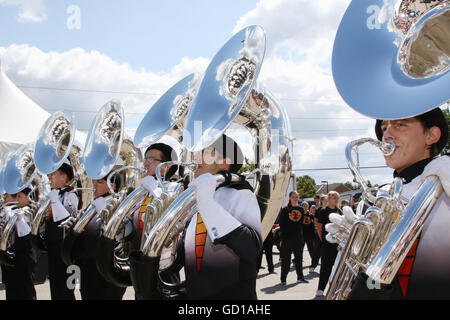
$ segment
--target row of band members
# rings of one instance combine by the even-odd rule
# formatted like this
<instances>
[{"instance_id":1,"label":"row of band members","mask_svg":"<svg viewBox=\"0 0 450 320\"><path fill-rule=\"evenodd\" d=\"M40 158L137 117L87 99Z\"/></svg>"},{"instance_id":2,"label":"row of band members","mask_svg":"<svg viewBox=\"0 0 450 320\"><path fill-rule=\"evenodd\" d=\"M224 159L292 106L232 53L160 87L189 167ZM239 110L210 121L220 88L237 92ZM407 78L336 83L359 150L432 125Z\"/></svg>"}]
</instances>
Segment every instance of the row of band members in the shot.
<instances>
[{"instance_id":1,"label":"row of band members","mask_svg":"<svg viewBox=\"0 0 450 320\"><path fill-rule=\"evenodd\" d=\"M262 248L260 212L257 200L246 180L235 183L228 182L216 188L216 180L212 175L221 171L237 172L241 166L235 158L243 155L236 143L225 135L210 147L196 155L202 160L191 184L195 189L199 213L193 216L181 239L177 254L179 267L185 269L187 299L256 299L256 262ZM444 190L426 222L423 230L416 243L404 261L393 283L379 288L367 287L367 275L359 273L349 298L418 299L449 299L450 239L449 181L441 178ZM441 110L437 108L418 116L407 119L376 121L375 132L379 140L393 140L397 146L394 154L385 157L386 164L394 170L394 177L401 177L405 182L403 195L410 199L418 188L424 176L428 174L448 175L449 159L446 155L439 157L448 140L448 124ZM53 210L47 221L46 237L49 260L49 279L52 299L74 299L73 290L68 290L66 283L67 273L59 255L62 241L62 230L57 226L65 219L69 218L68 205L79 206L78 198L66 187L72 173L63 166L49 177L54 190L50 194ZM105 290L101 289L109 286L96 271L94 243L98 238L98 227L94 227L95 233L85 236L84 252L81 256L81 294L83 299L121 299L124 289L116 288ZM23 281L30 278L31 264L25 257L31 256L27 236L18 229L16 241L16 265L23 263L22 267L6 271L6 282L21 284L19 294L11 289L11 298L34 299L35 295L32 283L24 285ZM141 183L151 196L158 192L157 183L153 177L157 165L162 161L170 161L172 152L167 145L156 144L149 147L145 153L147 167L149 174ZM322 258L322 269L324 263L328 274L334 262L336 245L324 241L324 227L328 219L327 213L319 221L318 233L322 243L322 250L329 249L329 259ZM135 214L131 236L136 236L139 224L139 215ZM97 194L94 204L99 212L105 203L99 199L106 194ZM234 160L227 157L226 149L234 149ZM102 181L95 181L97 190L102 190ZM320 281L319 290L325 289L326 281ZM293 213L288 207L285 211L288 218ZM282 267L281 281L286 273L286 267ZM224 147L230 143L234 147L228 148ZM303 277L302 273L298 273L300 281ZM329 213L337 210L330 208ZM14 273L24 272L20 276ZM222 158L226 161L216 161Z\"/></svg>"},{"instance_id":2,"label":"row of band members","mask_svg":"<svg viewBox=\"0 0 450 320\"><path fill-rule=\"evenodd\" d=\"M256 299L256 258L261 248L261 223L259 206L250 184L243 179L233 182L229 179L218 186L214 174L221 172L227 176L227 172L237 173L242 165L242 152L235 141L224 134L214 144L196 155L199 166L195 173L195 178L189 185L195 187L197 204L199 213L193 216L179 242L176 261L178 270L184 267L187 286L187 299L222 299L232 297L242 299ZM73 221L72 208L80 208L81 204L78 196L68 184L73 178L73 169L65 162L59 169L48 175L52 189L48 196L51 204L45 223L45 244L48 254L48 275L52 300L75 300L74 290L67 287L68 279L67 266L61 258L64 230L60 224L69 224ZM82 237L78 238L73 250L76 263L81 269L80 291L82 299L110 300L122 298L126 288L114 286L102 278L96 267L97 247L100 236L99 214L106 204L105 198L110 192L105 178L92 181L95 188L93 204L98 214L89 223ZM28 188L15 195L5 195L5 202L11 202L19 198L24 200L12 209L5 207L2 214L17 214L20 222L16 224L15 241L12 251L15 252L14 267L2 266L2 278L5 285L7 299L37 299L32 277L36 256L32 243L29 222L23 212L23 207L29 205ZM148 175L141 180L141 185L148 193L147 199L161 194L161 190L154 176L158 165L162 162L171 161L175 153L171 147L162 143L157 143L147 147L144 164ZM133 215L133 219L126 225L124 236L130 239L133 249L138 250L145 214L139 205ZM178 168L173 165L166 173L166 178L172 176ZM120 179L113 178L112 187L118 189ZM168 182L167 188L171 189L177 182ZM219 268L221 277L217 278Z\"/></svg>"}]
</instances>

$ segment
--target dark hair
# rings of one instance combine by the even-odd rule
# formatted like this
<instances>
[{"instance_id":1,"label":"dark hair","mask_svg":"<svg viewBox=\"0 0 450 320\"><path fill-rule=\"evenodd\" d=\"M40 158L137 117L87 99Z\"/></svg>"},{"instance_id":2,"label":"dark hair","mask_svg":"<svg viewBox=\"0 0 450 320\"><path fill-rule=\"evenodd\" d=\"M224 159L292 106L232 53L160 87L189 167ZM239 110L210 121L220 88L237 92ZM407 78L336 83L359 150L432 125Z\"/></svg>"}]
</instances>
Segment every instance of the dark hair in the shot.
<instances>
[{"instance_id":1,"label":"dark hair","mask_svg":"<svg viewBox=\"0 0 450 320\"><path fill-rule=\"evenodd\" d=\"M430 146L430 158L437 156L445 147L448 141L448 124L446 119L441 109L438 107L422 114L414 117L422 123L424 130L427 130L435 126L439 128L441 132L441 136L439 141ZM382 141L383 135L382 124L383 120L377 119L375 126L375 132L378 140Z\"/></svg>"},{"instance_id":2,"label":"dark hair","mask_svg":"<svg viewBox=\"0 0 450 320\"><path fill-rule=\"evenodd\" d=\"M176 161L177 157L176 153L171 146L168 145L163 143L157 143L150 145L146 150L144 154L145 155L148 151L153 150L159 150L162 154L162 159L160 159L164 162L171 161ZM173 164L167 172L165 176L166 179L171 178L178 168L178 166Z\"/></svg>"},{"instance_id":3,"label":"dark hair","mask_svg":"<svg viewBox=\"0 0 450 320\"><path fill-rule=\"evenodd\" d=\"M427 130L435 126L439 128L441 132L441 137L437 142L430 146L430 157L434 157L438 155L442 151L446 145L448 141L448 124L446 119L441 109L437 108L425 113L415 117L423 124L421 125Z\"/></svg>"},{"instance_id":4,"label":"dark hair","mask_svg":"<svg viewBox=\"0 0 450 320\"><path fill-rule=\"evenodd\" d=\"M31 200L36 201L39 199L39 193L37 188L34 188L33 193L31 188L26 187L21 191L19 192L21 192L29 198L31 198Z\"/></svg>"},{"instance_id":5,"label":"dark hair","mask_svg":"<svg viewBox=\"0 0 450 320\"><path fill-rule=\"evenodd\" d=\"M68 179L67 183L68 182L70 182L74 177L74 175L73 168L69 165L65 163L64 163L59 167L58 171L59 171L67 175Z\"/></svg>"},{"instance_id":6,"label":"dark hair","mask_svg":"<svg viewBox=\"0 0 450 320\"><path fill-rule=\"evenodd\" d=\"M120 190L122 180L120 175L121 174L117 173L113 175L111 179L111 183L115 184L114 192L118 192L119 189ZM110 174L109 172L105 177L101 178L101 180L103 180L107 182L107 179Z\"/></svg>"},{"instance_id":7,"label":"dark hair","mask_svg":"<svg viewBox=\"0 0 450 320\"><path fill-rule=\"evenodd\" d=\"M240 148L236 142L231 138L224 134L220 137L210 146L215 149L218 156L219 160L226 158L230 159L231 161L229 172L233 173L237 173L241 168L243 164L244 159L243 154Z\"/></svg>"},{"instance_id":8,"label":"dark hair","mask_svg":"<svg viewBox=\"0 0 450 320\"><path fill-rule=\"evenodd\" d=\"M27 187L25 188L24 189L19 192L21 192L28 196L28 195L31 191L31 189Z\"/></svg>"}]
</instances>

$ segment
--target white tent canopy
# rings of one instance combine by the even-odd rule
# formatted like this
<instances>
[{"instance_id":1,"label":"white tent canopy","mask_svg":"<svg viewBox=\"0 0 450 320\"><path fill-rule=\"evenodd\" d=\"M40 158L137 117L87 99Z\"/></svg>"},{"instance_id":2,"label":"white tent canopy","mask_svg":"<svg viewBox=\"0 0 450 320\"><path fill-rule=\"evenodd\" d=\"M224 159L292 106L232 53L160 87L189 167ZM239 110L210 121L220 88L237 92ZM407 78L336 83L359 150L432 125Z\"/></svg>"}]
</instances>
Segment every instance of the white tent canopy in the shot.
<instances>
[{"instance_id":1,"label":"white tent canopy","mask_svg":"<svg viewBox=\"0 0 450 320\"><path fill-rule=\"evenodd\" d=\"M39 106L23 93L3 72L0 64L0 156L1 156L23 144L31 142L34 143L38 136L40 130L46 120L50 117L50 113ZM88 133L76 130L75 137L75 144L83 148Z\"/></svg>"},{"instance_id":2,"label":"white tent canopy","mask_svg":"<svg viewBox=\"0 0 450 320\"><path fill-rule=\"evenodd\" d=\"M11 81L2 71L0 66L0 142L22 144L35 141L40 129L50 114L39 106L29 98L19 89Z\"/></svg>"}]
</instances>

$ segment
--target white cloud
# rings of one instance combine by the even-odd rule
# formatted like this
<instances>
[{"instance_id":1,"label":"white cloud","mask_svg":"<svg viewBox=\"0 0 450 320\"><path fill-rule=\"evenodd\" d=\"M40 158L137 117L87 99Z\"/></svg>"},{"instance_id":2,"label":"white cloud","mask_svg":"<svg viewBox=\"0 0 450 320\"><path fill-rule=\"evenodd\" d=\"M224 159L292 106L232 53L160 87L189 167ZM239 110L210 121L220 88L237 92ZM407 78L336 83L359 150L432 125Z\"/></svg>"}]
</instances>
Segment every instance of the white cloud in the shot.
<instances>
[{"instance_id":1,"label":"white cloud","mask_svg":"<svg viewBox=\"0 0 450 320\"><path fill-rule=\"evenodd\" d=\"M302 0L260 0L255 9L250 11L239 19L233 31L236 32L246 26L254 24L260 25L265 29L267 37L267 48L270 55L282 48L295 56L301 57L306 56L310 59L321 62L327 62L331 53L329 43L333 41L336 30L341 18L351 0L322 0L318 1Z\"/></svg>"},{"instance_id":2,"label":"white cloud","mask_svg":"<svg viewBox=\"0 0 450 320\"><path fill-rule=\"evenodd\" d=\"M331 70L331 58L334 39L338 26L350 0L322 0L318 1L300 0L260 0L254 9L241 17L236 23L233 34L246 26L257 24L265 28L267 52L259 79L275 94L286 108L296 140L294 144L294 168L299 169L322 168L340 168L347 167L344 155L346 143L357 138L370 136L374 138L373 125L374 121L355 112L343 101L335 87ZM318 182L325 180L332 182L340 182L351 181L353 178L349 170L335 170L333 171L297 171L297 175L309 174ZM383 159L377 156L377 150L370 149L360 155L362 166L384 165ZM371 170L369 179L373 182L381 177L380 170Z\"/></svg>"},{"instance_id":3,"label":"white cloud","mask_svg":"<svg viewBox=\"0 0 450 320\"><path fill-rule=\"evenodd\" d=\"M322 0L318 1L292 0L261 0L256 7L238 20L233 33L250 24L261 24L267 32L267 53L259 79L281 102L286 108L296 140L294 150L294 168L334 168L345 167L344 150L347 142L360 137L373 136L373 121L358 114L346 105L336 90L330 69L333 41L340 20L350 0ZM201 57L193 59L183 58L167 74L133 70L128 64L115 61L103 53L76 48L63 52L46 52L28 45L11 45L0 49L3 69L16 84L60 88L73 88L128 92L124 94L23 89L31 98L46 109L75 109L89 112L76 113L77 124L87 128L96 111L108 100L118 97L124 105L127 114L126 125L131 134L149 107L174 83L191 72L204 72L209 60ZM353 178L348 170L329 171L298 171L297 175L309 174L317 181L342 182L349 181ZM384 165L374 149L361 153L361 166ZM382 183L381 178L387 176L379 171L366 171L372 183ZM246 135L242 146L247 156L251 146L251 142ZM230 133L241 136L240 132L231 128ZM141 92L150 94L132 94L132 92Z\"/></svg>"},{"instance_id":4,"label":"white cloud","mask_svg":"<svg viewBox=\"0 0 450 320\"><path fill-rule=\"evenodd\" d=\"M42 0L0 0L0 5L8 6L17 6L22 10L17 16L17 20L20 22L42 22L47 20L48 16L45 10L45 6Z\"/></svg>"},{"instance_id":5,"label":"white cloud","mask_svg":"<svg viewBox=\"0 0 450 320\"><path fill-rule=\"evenodd\" d=\"M42 107L48 110L64 109L82 111L75 113L76 124L82 130L88 128L92 119L103 104L114 98L119 99L124 107L130 128L136 128L141 119L157 99L176 82L185 76L193 72L203 72L208 63L207 59L201 57L194 59L184 58L167 73L156 73L134 70L126 63L118 63L107 56L97 51L88 52L80 48L75 48L61 53L52 51L45 52L31 45L13 45L6 47L0 47L0 55L2 62L2 69L16 85L23 85L22 90ZM40 89L26 88L26 86L50 88L59 88L82 89L88 91L70 90ZM87 90L97 90L103 92L91 92Z\"/></svg>"}]
</instances>

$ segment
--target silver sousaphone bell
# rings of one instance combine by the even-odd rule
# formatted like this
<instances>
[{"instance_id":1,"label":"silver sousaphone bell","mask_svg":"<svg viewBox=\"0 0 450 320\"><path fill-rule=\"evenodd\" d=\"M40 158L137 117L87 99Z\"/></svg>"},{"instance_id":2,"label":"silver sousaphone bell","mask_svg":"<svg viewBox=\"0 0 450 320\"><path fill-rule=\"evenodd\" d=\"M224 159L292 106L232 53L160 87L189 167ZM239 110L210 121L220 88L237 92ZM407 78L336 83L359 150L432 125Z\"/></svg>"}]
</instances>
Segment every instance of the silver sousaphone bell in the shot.
<instances>
[{"instance_id":1,"label":"silver sousaphone bell","mask_svg":"<svg viewBox=\"0 0 450 320\"><path fill-rule=\"evenodd\" d=\"M22 146L13 153L10 156L3 171L3 186L5 192L11 194L15 194L21 191L29 185L38 173L33 158L34 151L34 147L32 143L29 143Z\"/></svg>"},{"instance_id":2,"label":"silver sousaphone bell","mask_svg":"<svg viewBox=\"0 0 450 320\"><path fill-rule=\"evenodd\" d=\"M340 24L334 44L332 66L335 84L342 97L352 109L366 116L383 120L410 118L436 108L450 99L450 0L425 1L405 0L352 0ZM442 192L442 186L437 176L427 177L407 203L403 200L401 192L403 184L401 179L395 178L388 190L367 188L364 180L351 158L353 148L364 143L370 143L379 147L385 156L395 151L394 143L365 138L348 143L346 150L347 161L356 181L362 186L367 211L363 209L364 200L358 207L355 219L351 222L343 222L340 226L329 225L325 227L330 233L326 240L337 244L340 254L336 260L335 269L327 294L327 299L359 298L352 291L352 286L357 275L363 273L368 277L367 284L386 285L391 284L405 257L422 230L425 222Z\"/></svg>"},{"instance_id":3,"label":"silver sousaphone bell","mask_svg":"<svg viewBox=\"0 0 450 320\"><path fill-rule=\"evenodd\" d=\"M255 174L254 191L261 208L262 236L265 237L271 229L284 199L292 168L291 161L291 153L292 143L289 120L284 109L267 89L256 83L265 53L265 32L260 26L250 26L236 33L219 51L211 61L206 71L197 94L188 113L183 134L183 144L189 152L199 151L211 145L234 123L242 126L249 130L254 138L254 157L257 170ZM192 187L189 187L170 205L150 232L142 248L141 255L135 257L131 270L134 278L133 285L137 294L144 299L159 298L158 286L167 298L172 298L184 291L182 283L166 282L158 271L159 262L163 248L177 241L177 237L184 229L188 221L197 211L195 194ZM224 177L216 177L220 181Z\"/></svg>"},{"instance_id":4,"label":"silver sousaphone bell","mask_svg":"<svg viewBox=\"0 0 450 320\"><path fill-rule=\"evenodd\" d=\"M266 45L265 31L259 26L249 26L236 34L225 44L212 60L206 71L197 96L188 115L184 132L184 143L189 151L194 152L199 151L211 145L233 124L240 126L248 130L253 138L253 152L256 170L254 190L261 208L262 230L263 239L269 233L278 214L286 193L292 168L292 137L290 123L285 109L268 89L257 80L264 60Z\"/></svg>"},{"instance_id":5,"label":"silver sousaphone bell","mask_svg":"<svg viewBox=\"0 0 450 320\"><path fill-rule=\"evenodd\" d=\"M199 74L192 74L185 77L176 83L153 104L144 117L137 129L134 139L134 145L140 148L144 148L157 141L164 136L169 136L180 142L187 112L197 91L198 85L201 78ZM136 208L142 204L142 203L149 193L139 185L135 190L126 197L114 211L105 228L101 238L99 254L97 261L97 267L101 274L109 281L119 286L125 287L131 285L128 256L122 260L125 262L120 269L114 267L115 263L111 254L115 241L116 237L122 229L123 224L130 219ZM164 190L160 199L153 198L146 208L146 219L142 233L143 240L153 224L149 221L156 221L162 213L163 209L183 190L181 184L174 191L168 192L162 188Z\"/></svg>"},{"instance_id":6,"label":"silver sousaphone bell","mask_svg":"<svg viewBox=\"0 0 450 320\"><path fill-rule=\"evenodd\" d=\"M116 190L110 189L110 194L105 197L106 207L109 210L102 210L100 217L100 228L102 229L109 220L110 214L130 192L138 187L140 176L140 171L134 169L142 167L142 156L140 150L134 146L131 140L125 136L124 129L124 110L119 100L111 100L101 107L93 121L86 140L83 154L81 160L87 175L90 179L95 180L101 179L105 177L109 174L108 178L112 175L121 180L120 187ZM62 255L63 261L68 265L73 264L72 257L72 249L76 240L85 230L90 221L98 214L94 205L90 205L82 212L68 235L64 240ZM128 254L125 249L127 246L126 240L115 242L114 257L118 270ZM120 170L120 173L114 174L109 173L114 170ZM109 179L107 179L108 185L110 185Z\"/></svg>"},{"instance_id":7,"label":"silver sousaphone bell","mask_svg":"<svg viewBox=\"0 0 450 320\"><path fill-rule=\"evenodd\" d=\"M378 119L398 119L411 117L428 111L442 104L449 99L450 77L450 9L448 0L433 1L360 0L351 2L341 22L335 38L332 60L333 77L339 93L351 108L366 116Z\"/></svg>"}]
</instances>

